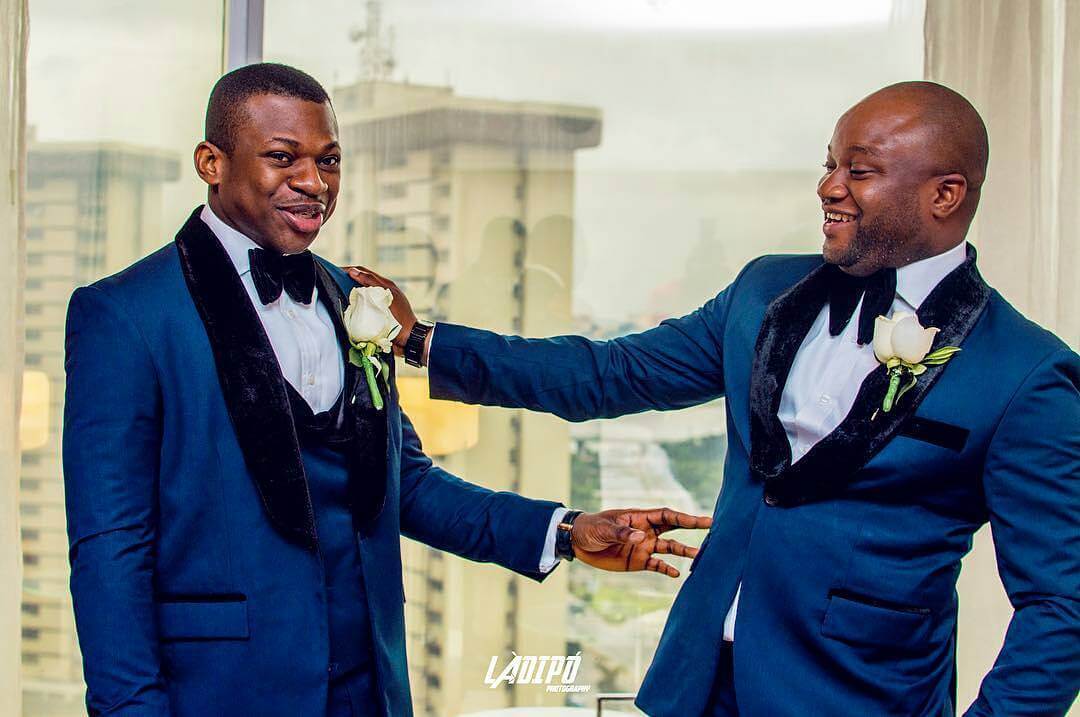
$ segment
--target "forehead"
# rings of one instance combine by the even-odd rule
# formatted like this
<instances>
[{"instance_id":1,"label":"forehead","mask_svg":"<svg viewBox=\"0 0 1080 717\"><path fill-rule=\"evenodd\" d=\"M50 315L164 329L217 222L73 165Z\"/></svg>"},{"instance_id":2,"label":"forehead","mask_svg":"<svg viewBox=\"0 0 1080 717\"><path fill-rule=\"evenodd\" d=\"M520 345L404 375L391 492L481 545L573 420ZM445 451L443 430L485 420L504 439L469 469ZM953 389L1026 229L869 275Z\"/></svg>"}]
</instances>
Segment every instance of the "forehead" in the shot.
<instances>
[{"instance_id":1,"label":"forehead","mask_svg":"<svg viewBox=\"0 0 1080 717\"><path fill-rule=\"evenodd\" d=\"M835 155L846 153L853 147L867 148L874 154L886 157L905 157L925 149L927 137L927 127L916 108L907 103L866 100L853 107L837 121L828 149Z\"/></svg>"},{"instance_id":2,"label":"forehead","mask_svg":"<svg viewBox=\"0 0 1080 717\"><path fill-rule=\"evenodd\" d=\"M305 144L313 144L321 147L338 140L337 122L333 111L329 103L318 103L292 97L264 94L251 96L245 101L238 128L238 142L266 143L274 137L287 137Z\"/></svg>"}]
</instances>

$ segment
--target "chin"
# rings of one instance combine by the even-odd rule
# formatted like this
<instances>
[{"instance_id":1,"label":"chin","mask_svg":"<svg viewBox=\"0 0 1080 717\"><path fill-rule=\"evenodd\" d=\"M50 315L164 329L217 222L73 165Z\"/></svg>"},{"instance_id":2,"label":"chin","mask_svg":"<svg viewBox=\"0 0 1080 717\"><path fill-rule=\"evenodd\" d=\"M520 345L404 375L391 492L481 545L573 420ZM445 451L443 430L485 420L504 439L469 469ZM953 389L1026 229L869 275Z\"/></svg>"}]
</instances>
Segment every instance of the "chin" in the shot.
<instances>
[{"instance_id":1,"label":"chin","mask_svg":"<svg viewBox=\"0 0 1080 717\"><path fill-rule=\"evenodd\" d=\"M823 259L827 263L843 267L853 264L857 260L851 254L850 247L845 245L841 246L830 240L826 239L823 245L822 250Z\"/></svg>"},{"instance_id":2,"label":"chin","mask_svg":"<svg viewBox=\"0 0 1080 717\"><path fill-rule=\"evenodd\" d=\"M293 254L300 253L308 249L314 242L318 233L309 237L292 236L286 241L282 242L281 246L283 251L282 253L289 254Z\"/></svg>"},{"instance_id":3,"label":"chin","mask_svg":"<svg viewBox=\"0 0 1080 717\"><path fill-rule=\"evenodd\" d=\"M285 227L277 226L272 233L267 234L272 237L272 245L279 253L286 254L292 254L299 253L309 248L318 235L318 230L310 235L306 235L298 233L286 226Z\"/></svg>"}]
</instances>

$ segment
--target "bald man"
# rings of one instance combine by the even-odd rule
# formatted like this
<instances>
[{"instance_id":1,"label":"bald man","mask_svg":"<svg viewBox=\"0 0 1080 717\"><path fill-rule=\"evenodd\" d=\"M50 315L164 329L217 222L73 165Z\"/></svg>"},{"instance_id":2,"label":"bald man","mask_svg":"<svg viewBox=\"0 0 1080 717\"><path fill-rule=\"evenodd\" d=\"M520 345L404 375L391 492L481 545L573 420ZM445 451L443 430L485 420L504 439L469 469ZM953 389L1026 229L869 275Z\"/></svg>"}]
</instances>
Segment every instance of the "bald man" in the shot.
<instances>
[{"instance_id":1,"label":"bald man","mask_svg":"<svg viewBox=\"0 0 1080 717\"><path fill-rule=\"evenodd\" d=\"M673 608L636 704L655 717L742 715L753 717L956 715L956 577L978 527L991 522L1001 577L1015 611L1003 647L966 716L1063 715L1076 696L1080 673L1080 367L1076 352L1017 312L982 279L965 236L976 211L989 157L986 129L976 110L960 95L937 84L914 82L887 87L851 107L836 123L817 190L824 214L822 255L761 257L745 267L732 284L697 311L639 334L599 343L575 336L527 340L441 323L429 332L399 293L393 309L411 337L405 353L421 356L426 341L432 397L550 412L572 421L676 409L726 397L728 454L712 527ZM353 278L395 288L383 278L359 268Z\"/></svg>"}]
</instances>

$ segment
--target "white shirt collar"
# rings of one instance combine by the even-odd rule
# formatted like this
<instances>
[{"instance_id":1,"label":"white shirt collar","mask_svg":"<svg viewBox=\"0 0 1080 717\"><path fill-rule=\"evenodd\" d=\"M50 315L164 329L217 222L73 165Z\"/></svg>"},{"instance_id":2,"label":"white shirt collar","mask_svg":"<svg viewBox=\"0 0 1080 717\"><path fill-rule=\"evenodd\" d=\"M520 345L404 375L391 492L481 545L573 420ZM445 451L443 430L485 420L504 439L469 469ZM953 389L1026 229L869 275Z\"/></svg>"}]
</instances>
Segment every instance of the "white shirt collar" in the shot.
<instances>
[{"instance_id":1,"label":"white shirt collar","mask_svg":"<svg viewBox=\"0 0 1080 717\"><path fill-rule=\"evenodd\" d=\"M200 214L200 218L212 231L228 254L238 273L242 276L250 271L250 258L248 253L250 249L260 247L253 240L228 225L215 214L207 203Z\"/></svg>"},{"instance_id":2,"label":"white shirt collar","mask_svg":"<svg viewBox=\"0 0 1080 717\"><path fill-rule=\"evenodd\" d=\"M964 263L966 259L966 242L961 242L957 246L942 253L898 268L896 274L896 294L912 307L918 309L935 287L953 270Z\"/></svg>"}]
</instances>

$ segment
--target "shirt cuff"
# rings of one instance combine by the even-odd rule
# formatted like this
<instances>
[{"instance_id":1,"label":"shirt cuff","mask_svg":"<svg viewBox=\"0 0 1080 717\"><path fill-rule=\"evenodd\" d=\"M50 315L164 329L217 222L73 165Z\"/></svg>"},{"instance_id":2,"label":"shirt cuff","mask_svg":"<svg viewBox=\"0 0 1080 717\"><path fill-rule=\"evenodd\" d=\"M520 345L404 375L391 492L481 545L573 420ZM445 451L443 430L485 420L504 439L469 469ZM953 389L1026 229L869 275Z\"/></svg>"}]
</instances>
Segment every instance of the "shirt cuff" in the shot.
<instances>
[{"instance_id":1,"label":"shirt cuff","mask_svg":"<svg viewBox=\"0 0 1080 717\"><path fill-rule=\"evenodd\" d=\"M564 507L559 507L553 511L539 565L539 573L546 574L553 570L560 561L555 554L555 545L558 525L569 510Z\"/></svg>"},{"instance_id":2,"label":"shirt cuff","mask_svg":"<svg viewBox=\"0 0 1080 717\"><path fill-rule=\"evenodd\" d=\"M424 363L424 367L430 370L431 360L431 350L434 346L434 337L437 325L434 321L428 335L425 340L428 345L428 354Z\"/></svg>"}]
</instances>

